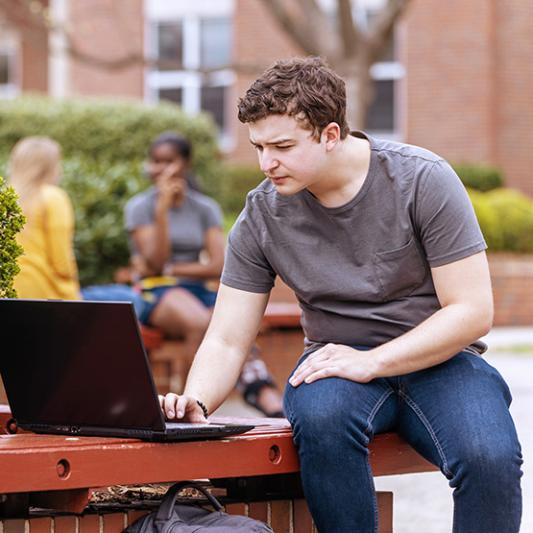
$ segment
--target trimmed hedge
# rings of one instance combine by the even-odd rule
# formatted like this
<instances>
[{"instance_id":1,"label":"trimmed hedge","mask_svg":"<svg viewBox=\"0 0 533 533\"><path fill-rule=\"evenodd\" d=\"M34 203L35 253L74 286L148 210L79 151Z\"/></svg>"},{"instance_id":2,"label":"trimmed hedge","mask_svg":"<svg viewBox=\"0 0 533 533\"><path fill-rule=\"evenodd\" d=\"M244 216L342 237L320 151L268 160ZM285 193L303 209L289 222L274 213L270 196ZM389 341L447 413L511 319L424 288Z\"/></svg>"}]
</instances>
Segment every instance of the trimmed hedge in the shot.
<instances>
[{"instance_id":1,"label":"trimmed hedge","mask_svg":"<svg viewBox=\"0 0 533 533\"><path fill-rule=\"evenodd\" d=\"M265 177L263 173L256 167L249 165L238 165L226 163L221 166L217 175L218 187L217 199L221 205L225 213L236 215L241 211L245 203L247 193L258 185Z\"/></svg>"},{"instance_id":2,"label":"trimmed hedge","mask_svg":"<svg viewBox=\"0 0 533 533\"><path fill-rule=\"evenodd\" d=\"M90 99L76 100L56 100L41 96L25 96L12 100L0 100L0 155L7 155L15 143L21 138L32 135L47 135L61 144L65 159L76 157L109 164L144 160L151 140L163 131L170 130L179 131L191 141L194 147L193 166L198 174L207 177L212 174L217 152L215 126L207 115L198 115L193 118L183 113L179 107L171 103L162 103L156 106L150 106L141 103Z\"/></svg>"},{"instance_id":3,"label":"trimmed hedge","mask_svg":"<svg viewBox=\"0 0 533 533\"><path fill-rule=\"evenodd\" d=\"M123 207L127 200L149 184L143 175L142 168L150 142L160 133L168 130L179 131L191 141L194 147L192 164L194 172L198 174L207 193L217 195L218 179L216 170L219 166L215 124L205 115L191 117L184 114L179 107L169 103L153 106L141 104L95 100L69 100L59 101L41 96L25 96L14 100L0 101L0 175L7 173L6 162L13 145L21 138L32 135L46 135L57 141L63 148L64 178L62 184L73 201L76 217L75 249L82 285L111 281L114 270L128 262L129 252L123 221Z\"/></svg>"},{"instance_id":4,"label":"trimmed hedge","mask_svg":"<svg viewBox=\"0 0 533 533\"><path fill-rule=\"evenodd\" d=\"M474 191L469 191L472 202L482 230L487 242L490 251L507 251L523 253L533 253L533 200L520 192L512 189L495 189L486 193Z\"/></svg>"},{"instance_id":5,"label":"trimmed hedge","mask_svg":"<svg viewBox=\"0 0 533 533\"><path fill-rule=\"evenodd\" d=\"M462 164L454 164L453 167L455 171L459 176L465 187L484 192L498 188L504 187L504 179L501 170L492 166L476 164Z\"/></svg>"}]
</instances>

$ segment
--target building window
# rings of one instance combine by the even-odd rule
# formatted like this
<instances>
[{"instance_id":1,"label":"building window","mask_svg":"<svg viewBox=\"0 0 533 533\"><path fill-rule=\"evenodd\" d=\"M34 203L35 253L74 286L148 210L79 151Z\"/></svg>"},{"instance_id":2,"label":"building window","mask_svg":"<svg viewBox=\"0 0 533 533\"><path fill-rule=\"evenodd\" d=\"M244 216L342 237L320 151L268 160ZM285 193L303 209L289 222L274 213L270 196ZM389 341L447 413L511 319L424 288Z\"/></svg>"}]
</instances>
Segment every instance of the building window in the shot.
<instances>
[{"instance_id":1,"label":"building window","mask_svg":"<svg viewBox=\"0 0 533 533\"><path fill-rule=\"evenodd\" d=\"M230 16L210 16L206 14L195 14L189 12L178 18L153 20L149 24L149 56L154 59L154 66L147 72L147 98L151 101L168 100L180 105L186 113L195 114L202 111L210 114L218 127L220 143L223 149L230 149L229 120L227 114L229 89L234 82L235 76L231 69L232 23Z\"/></svg>"},{"instance_id":2,"label":"building window","mask_svg":"<svg viewBox=\"0 0 533 533\"><path fill-rule=\"evenodd\" d=\"M369 70L374 83L374 99L367 111L366 122L366 130L371 133L385 135L389 137L397 137L399 128L397 124L397 81L404 77L404 68L397 60L396 41L393 35L382 56ZM376 5L372 6L372 2L367 2L367 6L361 5L356 16L363 27L369 28L379 12Z\"/></svg>"},{"instance_id":3,"label":"building window","mask_svg":"<svg viewBox=\"0 0 533 533\"><path fill-rule=\"evenodd\" d=\"M16 96L19 92L16 75L17 49L16 41L5 28L0 25L0 98L10 98Z\"/></svg>"}]
</instances>

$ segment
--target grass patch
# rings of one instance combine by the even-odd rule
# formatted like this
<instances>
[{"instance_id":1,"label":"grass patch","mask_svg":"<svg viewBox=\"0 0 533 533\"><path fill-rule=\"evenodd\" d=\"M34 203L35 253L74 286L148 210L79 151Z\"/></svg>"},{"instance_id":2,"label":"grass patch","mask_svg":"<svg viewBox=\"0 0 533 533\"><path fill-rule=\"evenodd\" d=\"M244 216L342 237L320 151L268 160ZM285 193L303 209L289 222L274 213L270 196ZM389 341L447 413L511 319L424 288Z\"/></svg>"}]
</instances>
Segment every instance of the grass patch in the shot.
<instances>
[{"instance_id":1,"label":"grass patch","mask_svg":"<svg viewBox=\"0 0 533 533\"><path fill-rule=\"evenodd\" d=\"M523 343L521 344L504 345L491 348L489 344L489 351L493 353L496 352L502 352L516 354L520 354L533 355L533 344L529 343Z\"/></svg>"}]
</instances>

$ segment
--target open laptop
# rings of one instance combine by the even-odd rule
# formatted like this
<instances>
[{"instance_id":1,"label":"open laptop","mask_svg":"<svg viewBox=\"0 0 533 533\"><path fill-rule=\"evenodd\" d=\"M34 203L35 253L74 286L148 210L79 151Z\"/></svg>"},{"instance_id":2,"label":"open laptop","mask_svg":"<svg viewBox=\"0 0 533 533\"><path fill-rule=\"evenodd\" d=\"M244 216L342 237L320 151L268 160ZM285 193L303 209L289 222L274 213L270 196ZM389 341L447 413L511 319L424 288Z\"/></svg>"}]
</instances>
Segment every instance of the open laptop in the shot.
<instances>
[{"instance_id":1,"label":"open laptop","mask_svg":"<svg viewBox=\"0 0 533 533\"><path fill-rule=\"evenodd\" d=\"M0 321L2 332L2 353L0 359L0 370L12 412L20 427L39 433L51 433L81 436L107 436L172 441L209 438L244 433L255 426L208 423L201 424L165 422L159 403L153 379L132 304L123 302L108 302L0 299Z\"/></svg>"}]
</instances>

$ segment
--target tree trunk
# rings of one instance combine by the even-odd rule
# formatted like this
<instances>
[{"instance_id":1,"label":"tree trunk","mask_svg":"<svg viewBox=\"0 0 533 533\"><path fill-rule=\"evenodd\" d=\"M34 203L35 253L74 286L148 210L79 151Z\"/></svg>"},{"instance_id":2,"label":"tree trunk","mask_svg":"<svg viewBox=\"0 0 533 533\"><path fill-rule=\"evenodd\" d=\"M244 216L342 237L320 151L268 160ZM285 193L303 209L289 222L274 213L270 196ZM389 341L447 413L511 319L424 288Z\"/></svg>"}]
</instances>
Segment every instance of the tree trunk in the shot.
<instances>
[{"instance_id":1,"label":"tree trunk","mask_svg":"<svg viewBox=\"0 0 533 533\"><path fill-rule=\"evenodd\" d=\"M334 69L342 76L346 83L347 115L347 120L351 131L365 129L367 110L373 98L373 85L369 70L370 66L364 57L359 56L346 59L340 64L332 65Z\"/></svg>"}]
</instances>

